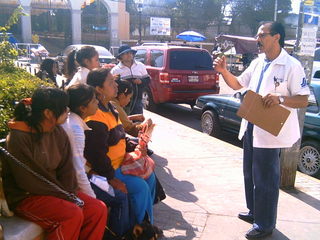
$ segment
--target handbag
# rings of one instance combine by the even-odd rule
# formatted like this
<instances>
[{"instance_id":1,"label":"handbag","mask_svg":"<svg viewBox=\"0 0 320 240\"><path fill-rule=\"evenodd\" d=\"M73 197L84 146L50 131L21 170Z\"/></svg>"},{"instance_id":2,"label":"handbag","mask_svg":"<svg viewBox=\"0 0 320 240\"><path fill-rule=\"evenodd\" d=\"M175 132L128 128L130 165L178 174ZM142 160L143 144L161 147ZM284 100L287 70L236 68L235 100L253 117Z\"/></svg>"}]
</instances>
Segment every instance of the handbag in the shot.
<instances>
[{"instance_id":1,"label":"handbag","mask_svg":"<svg viewBox=\"0 0 320 240\"><path fill-rule=\"evenodd\" d=\"M22 162L20 161L6 150L6 149L0 146L0 153L1 151L4 155L12 160L21 167L23 168L42 181L46 182L47 184L59 192L65 195L69 201L70 201L76 204L77 206L82 207L84 206L84 202L77 196L73 193L67 191L61 188L61 187L54 183L49 180L33 170L28 166Z\"/></svg>"},{"instance_id":2,"label":"handbag","mask_svg":"<svg viewBox=\"0 0 320 240\"><path fill-rule=\"evenodd\" d=\"M154 172L155 164L151 157L146 154L147 144L150 140L153 129L155 125L152 122L150 118L142 127L139 133L138 139L138 144L133 152L126 153L123 161L121 165L121 170L123 174L137 176L146 179Z\"/></svg>"}]
</instances>

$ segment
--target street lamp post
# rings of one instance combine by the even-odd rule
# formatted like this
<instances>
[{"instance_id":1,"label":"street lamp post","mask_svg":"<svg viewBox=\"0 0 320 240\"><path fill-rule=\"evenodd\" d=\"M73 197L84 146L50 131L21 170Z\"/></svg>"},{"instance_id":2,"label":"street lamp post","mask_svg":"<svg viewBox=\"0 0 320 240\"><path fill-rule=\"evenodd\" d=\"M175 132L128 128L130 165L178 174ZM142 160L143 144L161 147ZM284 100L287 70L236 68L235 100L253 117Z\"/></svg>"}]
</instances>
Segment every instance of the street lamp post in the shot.
<instances>
[{"instance_id":1,"label":"street lamp post","mask_svg":"<svg viewBox=\"0 0 320 240\"><path fill-rule=\"evenodd\" d=\"M143 0L136 0L135 3L136 1L136 6L139 16L139 37L138 44L141 44L142 39L141 32L142 28L141 30L142 26L141 20L142 14L143 4Z\"/></svg>"}]
</instances>

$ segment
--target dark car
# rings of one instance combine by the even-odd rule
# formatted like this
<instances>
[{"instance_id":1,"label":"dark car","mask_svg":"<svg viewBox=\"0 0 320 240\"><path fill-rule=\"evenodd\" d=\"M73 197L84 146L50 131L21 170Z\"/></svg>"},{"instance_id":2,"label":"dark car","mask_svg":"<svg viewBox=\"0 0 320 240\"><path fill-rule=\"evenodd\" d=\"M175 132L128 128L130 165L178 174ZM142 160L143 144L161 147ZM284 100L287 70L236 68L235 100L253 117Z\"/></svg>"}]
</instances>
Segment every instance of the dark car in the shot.
<instances>
[{"instance_id":1,"label":"dark car","mask_svg":"<svg viewBox=\"0 0 320 240\"><path fill-rule=\"evenodd\" d=\"M233 95L228 94L222 95L208 95L202 96L197 99L194 111L201 115L201 127L203 132L215 137L219 137L222 131L226 131L237 134L239 131L241 122L241 118L236 115L236 113L240 105L242 95L240 92ZM316 176L320 175L320 82L313 82L310 86L311 93L309 99L309 103L306 111L300 152L299 155L298 167L300 171L311 176Z\"/></svg>"},{"instance_id":2,"label":"dark car","mask_svg":"<svg viewBox=\"0 0 320 240\"><path fill-rule=\"evenodd\" d=\"M145 108L149 110L154 110L157 104L166 102L175 103L186 103L193 106L197 98L202 95L219 93L219 76L212 66L212 58L207 50L195 47L187 46L174 45L163 43L148 43L140 46L133 47L137 52L135 56L135 59L145 64L151 79L149 86L143 94L143 103Z\"/></svg>"}]
</instances>

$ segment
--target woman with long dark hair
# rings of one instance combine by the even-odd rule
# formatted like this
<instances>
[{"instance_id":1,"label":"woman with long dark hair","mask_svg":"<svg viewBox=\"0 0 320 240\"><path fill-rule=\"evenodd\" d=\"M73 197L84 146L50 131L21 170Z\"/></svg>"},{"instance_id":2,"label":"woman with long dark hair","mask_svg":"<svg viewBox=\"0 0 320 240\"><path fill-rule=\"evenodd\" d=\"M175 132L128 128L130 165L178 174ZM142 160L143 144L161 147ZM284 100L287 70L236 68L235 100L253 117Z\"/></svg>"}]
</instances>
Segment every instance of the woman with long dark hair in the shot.
<instances>
[{"instance_id":1,"label":"woman with long dark hair","mask_svg":"<svg viewBox=\"0 0 320 240\"><path fill-rule=\"evenodd\" d=\"M117 96L117 84L113 76L108 69L100 68L102 69L96 69L90 72L87 79L87 83L95 88L99 102L99 108L96 114L86 119L86 123L92 130L86 132L85 157L91 165L93 170L102 176L106 177L110 185L115 189L128 194L131 208L134 216L134 223L141 224L146 218L153 224L153 210L152 208L155 196L155 176L153 172L147 179L135 176L122 174L120 167L124 159L125 154L128 149L128 144L125 137L125 132L120 120L110 101Z\"/></svg>"},{"instance_id":2,"label":"woman with long dark hair","mask_svg":"<svg viewBox=\"0 0 320 240\"><path fill-rule=\"evenodd\" d=\"M106 204L79 191L72 160L72 153L69 140L67 135L60 125L65 122L68 115L68 97L66 93L56 88L40 88L35 91L31 99L24 99L16 107L13 120L9 122L10 133L7 138L7 149L16 158L28 166L34 171L46 179L68 192L78 196L84 203L83 207L79 207L74 201L43 180L38 178L10 159L3 158L3 178L4 190L9 207L19 216L39 224L47 233L45 238L50 240L63 239L74 240L83 239L100 240L103 235L107 214Z\"/></svg>"},{"instance_id":3,"label":"woman with long dark hair","mask_svg":"<svg viewBox=\"0 0 320 240\"><path fill-rule=\"evenodd\" d=\"M58 66L57 62L52 59L48 58L46 59L44 59L40 66L40 69L36 76L43 80L48 81L52 83L56 86L58 86L57 84L56 77L58 70Z\"/></svg>"}]
</instances>

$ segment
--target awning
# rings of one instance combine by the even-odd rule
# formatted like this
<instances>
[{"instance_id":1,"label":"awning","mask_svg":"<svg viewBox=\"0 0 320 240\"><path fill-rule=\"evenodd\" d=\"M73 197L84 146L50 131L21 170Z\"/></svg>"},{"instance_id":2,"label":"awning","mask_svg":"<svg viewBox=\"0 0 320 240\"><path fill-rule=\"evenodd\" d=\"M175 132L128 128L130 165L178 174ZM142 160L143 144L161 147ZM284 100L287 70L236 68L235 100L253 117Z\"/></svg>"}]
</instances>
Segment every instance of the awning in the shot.
<instances>
[{"instance_id":1,"label":"awning","mask_svg":"<svg viewBox=\"0 0 320 240\"><path fill-rule=\"evenodd\" d=\"M237 54L252 53L258 53L258 49L256 40L252 37L248 37L232 35L221 35L217 37L216 38L216 39L218 42L229 41L233 42Z\"/></svg>"}]
</instances>

